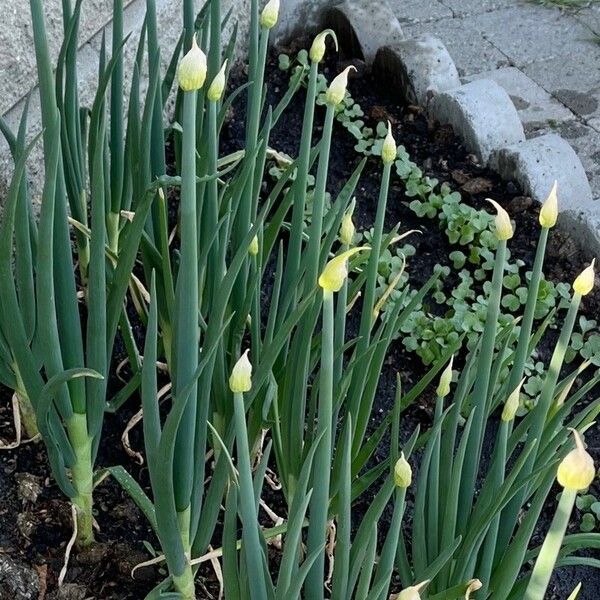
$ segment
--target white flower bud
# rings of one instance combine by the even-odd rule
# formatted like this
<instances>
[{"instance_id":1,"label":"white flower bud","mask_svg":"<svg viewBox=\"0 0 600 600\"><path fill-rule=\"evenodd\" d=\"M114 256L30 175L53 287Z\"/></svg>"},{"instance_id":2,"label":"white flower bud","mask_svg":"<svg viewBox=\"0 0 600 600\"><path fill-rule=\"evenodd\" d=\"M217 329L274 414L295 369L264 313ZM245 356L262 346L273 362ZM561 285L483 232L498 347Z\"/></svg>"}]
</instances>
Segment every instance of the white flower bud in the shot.
<instances>
[{"instance_id":1,"label":"white flower bud","mask_svg":"<svg viewBox=\"0 0 600 600\"><path fill-rule=\"evenodd\" d=\"M349 66L341 73L334 78L326 92L326 101L328 105L337 106L344 100L348 83L348 74L351 69L356 70L355 66Z\"/></svg>"},{"instance_id":2,"label":"white flower bud","mask_svg":"<svg viewBox=\"0 0 600 600\"><path fill-rule=\"evenodd\" d=\"M246 350L234 366L229 379L229 386L232 392L237 393L243 393L249 391L252 385L251 379L252 375L252 366L248 358L249 350Z\"/></svg>"},{"instance_id":3,"label":"white flower bud","mask_svg":"<svg viewBox=\"0 0 600 600\"><path fill-rule=\"evenodd\" d=\"M397 487L403 488L407 488L411 485L412 479L412 469L410 465L404 456L404 453L402 452L400 457L397 461L394 468L394 480Z\"/></svg>"},{"instance_id":4,"label":"white flower bud","mask_svg":"<svg viewBox=\"0 0 600 600\"><path fill-rule=\"evenodd\" d=\"M207 66L206 57L204 53L199 47L194 36L192 42L192 47L180 62L178 69L178 82L181 89L185 92L197 91L202 88L206 78Z\"/></svg>"},{"instance_id":5,"label":"white flower bud","mask_svg":"<svg viewBox=\"0 0 600 600\"><path fill-rule=\"evenodd\" d=\"M498 240L503 241L513 238L514 232L513 227L508 214L504 208L495 201L488 198L487 200L495 207L497 214L495 221L496 227L496 231L495 233Z\"/></svg>"},{"instance_id":6,"label":"white flower bud","mask_svg":"<svg viewBox=\"0 0 600 600\"><path fill-rule=\"evenodd\" d=\"M323 60L326 49L326 40L328 35L330 35L334 41L337 52L338 48L337 36L334 31L328 28L316 36L310 49L309 55L311 62L319 63Z\"/></svg>"},{"instance_id":7,"label":"white flower bud","mask_svg":"<svg viewBox=\"0 0 600 600\"><path fill-rule=\"evenodd\" d=\"M280 0L270 0L265 6L262 12L260 19L260 25L265 28L270 29L274 27L277 23L279 15L280 5Z\"/></svg>"},{"instance_id":8,"label":"white flower bud","mask_svg":"<svg viewBox=\"0 0 600 600\"><path fill-rule=\"evenodd\" d=\"M578 294L582 296L589 294L592 290L594 286L595 282L595 265L596 259L593 259L591 265L584 270L576 279L573 285L574 291Z\"/></svg>"},{"instance_id":9,"label":"white flower bud","mask_svg":"<svg viewBox=\"0 0 600 600\"><path fill-rule=\"evenodd\" d=\"M382 154L381 154L384 164L391 164L396 160L397 156L397 146L394 138L392 132L392 127L390 122L388 120L388 132L384 140L382 148Z\"/></svg>"},{"instance_id":10,"label":"white flower bud","mask_svg":"<svg viewBox=\"0 0 600 600\"><path fill-rule=\"evenodd\" d=\"M558 216L557 182L555 181L548 197L541 208L539 216L539 221L542 227L547 228L551 228L556 224Z\"/></svg>"},{"instance_id":11,"label":"white flower bud","mask_svg":"<svg viewBox=\"0 0 600 600\"><path fill-rule=\"evenodd\" d=\"M215 77L212 82L210 86L207 94L208 100L214 102L218 102L221 98L223 94L225 86L225 75L227 67L228 60L225 60L219 72Z\"/></svg>"}]
</instances>

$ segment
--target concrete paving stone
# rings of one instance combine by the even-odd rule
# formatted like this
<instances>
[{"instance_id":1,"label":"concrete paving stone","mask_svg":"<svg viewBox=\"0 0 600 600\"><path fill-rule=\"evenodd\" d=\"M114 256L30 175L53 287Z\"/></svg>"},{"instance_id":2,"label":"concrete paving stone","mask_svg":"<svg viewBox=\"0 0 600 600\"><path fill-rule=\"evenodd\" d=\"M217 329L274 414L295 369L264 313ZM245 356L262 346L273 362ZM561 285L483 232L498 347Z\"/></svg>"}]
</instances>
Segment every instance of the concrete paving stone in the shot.
<instances>
[{"instance_id":1,"label":"concrete paving stone","mask_svg":"<svg viewBox=\"0 0 600 600\"><path fill-rule=\"evenodd\" d=\"M444 45L439 38L429 35L404 41L391 46L382 47L377 54L373 67L376 76L388 82L403 100L411 104L426 106L430 98L436 93L454 89L461 85L460 79L453 61Z\"/></svg>"},{"instance_id":2,"label":"concrete paving stone","mask_svg":"<svg viewBox=\"0 0 600 600\"><path fill-rule=\"evenodd\" d=\"M509 64L507 57L500 52L493 44L483 38L481 34L471 23L469 19L442 19L434 22L405 26L404 30L407 38L417 37L424 34L431 34L441 39L447 48L455 63L460 76L469 75L502 67Z\"/></svg>"},{"instance_id":3,"label":"concrete paving stone","mask_svg":"<svg viewBox=\"0 0 600 600\"><path fill-rule=\"evenodd\" d=\"M480 14L484 12L489 12L510 6L514 6L514 0L441 0L444 5L450 9L455 17L468 16L466 15Z\"/></svg>"},{"instance_id":4,"label":"concrete paving stone","mask_svg":"<svg viewBox=\"0 0 600 600\"><path fill-rule=\"evenodd\" d=\"M590 52L590 45L586 38L590 36L589 29L571 14L547 7L534 5L512 7L469 17L470 23L501 52L508 57L515 66L520 67L535 61L556 57L577 57L583 53ZM600 58L600 46L596 53Z\"/></svg>"},{"instance_id":5,"label":"concrete paving stone","mask_svg":"<svg viewBox=\"0 0 600 600\"><path fill-rule=\"evenodd\" d=\"M466 82L484 78L494 80L508 93L518 112L527 133L544 127L550 122L561 122L574 119L573 113L554 98L545 90L521 71L513 66L479 74L466 78Z\"/></svg>"},{"instance_id":6,"label":"concrete paving stone","mask_svg":"<svg viewBox=\"0 0 600 600\"><path fill-rule=\"evenodd\" d=\"M438 0L430 0L426 2L422 0L388 0L388 3L394 12L401 25L408 24L420 23L453 17L453 11Z\"/></svg>"},{"instance_id":7,"label":"concrete paving stone","mask_svg":"<svg viewBox=\"0 0 600 600\"><path fill-rule=\"evenodd\" d=\"M363 58L368 65L372 63L379 48L383 46L393 44L406 38L403 32L399 22L389 5L385 2L374 3L369 0L346 0L330 9L326 14L325 18L328 25L336 31L340 45L353 56Z\"/></svg>"},{"instance_id":8,"label":"concrete paving stone","mask_svg":"<svg viewBox=\"0 0 600 600\"><path fill-rule=\"evenodd\" d=\"M521 143L510 145L495 152L490 160L490 165L503 179L516 181L535 200L542 202L546 199L554 181L558 181L559 196L561 210L572 209L584 204L593 202L592 191L582 164L573 147L561 136L555 133L547 133Z\"/></svg>"},{"instance_id":9,"label":"concrete paving stone","mask_svg":"<svg viewBox=\"0 0 600 600\"><path fill-rule=\"evenodd\" d=\"M564 58L555 58L535 62L524 67L524 72L576 114L586 121L600 117L600 48L588 43L590 51L579 55L576 60L564 60Z\"/></svg>"},{"instance_id":10,"label":"concrete paving stone","mask_svg":"<svg viewBox=\"0 0 600 600\"><path fill-rule=\"evenodd\" d=\"M466 148L475 154L482 163L487 163L492 153L501 148L525 141L524 130L516 110L510 98L504 89L494 81L481 79L464 85L454 90L440 93L433 98L430 107L430 113L438 121L452 125L453 129L464 143Z\"/></svg>"}]
</instances>

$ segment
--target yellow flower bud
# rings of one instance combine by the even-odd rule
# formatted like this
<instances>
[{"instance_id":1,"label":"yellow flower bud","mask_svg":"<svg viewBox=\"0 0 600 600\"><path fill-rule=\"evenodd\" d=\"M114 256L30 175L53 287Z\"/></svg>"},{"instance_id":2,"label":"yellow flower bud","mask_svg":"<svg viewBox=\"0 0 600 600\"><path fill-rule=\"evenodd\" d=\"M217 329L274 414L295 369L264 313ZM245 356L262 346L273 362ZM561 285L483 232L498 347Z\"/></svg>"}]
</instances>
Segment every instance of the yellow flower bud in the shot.
<instances>
[{"instance_id":1,"label":"yellow flower bud","mask_svg":"<svg viewBox=\"0 0 600 600\"><path fill-rule=\"evenodd\" d=\"M556 224L558 216L557 182L555 181L548 197L541 208L539 216L539 221L542 227L547 228L551 228Z\"/></svg>"},{"instance_id":2,"label":"yellow flower bud","mask_svg":"<svg viewBox=\"0 0 600 600\"><path fill-rule=\"evenodd\" d=\"M191 48L181 61L178 68L178 80L180 88L185 92L195 91L201 89L206 79L207 65L206 57L204 53L199 47L194 36Z\"/></svg>"},{"instance_id":3,"label":"yellow flower bud","mask_svg":"<svg viewBox=\"0 0 600 600\"><path fill-rule=\"evenodd\" d=\"M390 122L388 120L388 132L384 140L382 148L382 154L381 154L384 164L391 164L396 160L397 156L397 148L395 140L392 133L392 127Z\"/></svg>"},{"instance_id":4,"label":"yellow flower bud","mask_svg":"<svg viewBox=\"0 0 600 600\"><path fill-rule=\"evenodd\" d=\"M395 600L421 600L420 591L425 588L428 584L430 580L427 580L417 585L406 588L399 593L395 598Z\"/></svg>"},{"instance_id":5,"label":"yellow flower bud","mask_svg":"<svg viewBox=\"0 0 600 600\"><path fill-rule=\"evenodd\" d=\"M237 393L241 393L249 391L252 385L251 379L252 375L252 366L248 358L249 349L248 351L247 349L234 366L229 379L229 385L232 392Z\"/></svg>"},{"instance_id":6,"label":"yellow flower bud","mask_svg":"<svg viewBox=\"0 0 600 600\"><path fill-rule=\"evenodd\" d=\"M356 70L355 66L349 66L341 73L334 78L326 92L326 101L329 105L336 106L344 100L348 83L348 74L351 69Z\"/></svg>"},{"instance_id":7,"label":"yellow flower bud","mask_svg":"<svg viewBox=\"0 0 600 600\"><path fill-rule=\"evenodd\" d=\"M452 380L453 373L452 371L454 356L452 356L449 363L444 371L440 377L439 384L436 392L438 397L445 398L450 392L450 387Z\"/></svg>"},{"instance_id":8,"label":"yellow flower bud","mask_svg":"<svg viewBox=\"0 0 600 600\"><path fill-rule=\"evenodd\" d=\"M468 582L468 584L467 589L465 595L465 600L470 600L471 596L472 593L482 588L482 582L478 579L473 579Z\"/></svg>"},{"instance_id":9,"label":"yellow flower bud","mask_svg":"<svg viewBox=\"0 0 600 600\"><path fill-rule=\"evenodd\" d=\"M407 488L411 485L412 479L412 469L410 465L406 459L403 452L402 452L400 457L397 461L394 467L394 480L397 487L403 488Z\"/></svg>"},{"instance_id":10,"label":"yellow flower bud","mask_svg":"<svg viewBox=\"0 0 600 600\"><path fill-rule=\"evenodd\" d=\"M341 225L339 233L339 237L342 244L350 246L351 245L356 231L352 218L355 206L355 200L353 200L344 215Z\"/></svg>"},{"instance_id":11,"label":"yellow flower bud","mask_svg":"<svg viewBox=\"0 0 600 600\"><path fill-rule=\"evenodd\" d=\"M502 413L501 418L503 422L509 422L514 419L518 409L520 405L520 395L522 387L525 381L525 377L521 381L509 396L504 406Z\"/></svg>"},{"instance_id":12,"label":"yellow flower bud","mask_svg":"<svg viewBox=\"0 0 600 600\"><path fill-rule=\"evenodd\" d=\"M208 100L214 102L218 102L221 98L223 94L225 86L225 75L227 67L228 60L225 60L219 72L215 77L212 82L210 86L207 94Z\"/></svg>"},{"instance_id":13,"label":"yellow flower bud","mask_svg":"<svg viewBox=\"0 0 600 600\"><path fill-rule=\"evenodd\" d=\"M325 290L331 292L335 292L339 291L348 275L348 259L355 254L363 250L369 249L366 247L359 247L350 249L337 256L328 262L318 280L319 286Z\"/></svg>"},{"instance_id":14,"label":"yellow flower bud","mask_svg":"<svg viewBox=\"0 0 600 600\"><path fill-rule=\"evenodd\" d=\"M311 62L319 63L323 60L326 49L326 40L328 35L331 35L332 39L334 40L336 51L338 50L338 44L337 37L334 31L330 29L327 29L316 36L310 49L309 55Z\"/></svg>"},{"instance_id":15,"label":"yellow flower bud","mask_svg":"<svg viewBox=\"0 0 600 600\"><path fill-rule=\"evenodd\" d=\"M495 220L496 230L496 236L498 240L503 241L513 238L514 232L513 227L508 214L505 209L500 206L496 201L488 198L487 201L491 203L497 211L497 215Z\"/></svg>"},{"instance_id":16,"label":"yellow flower bud","mask_svg":"<svg viewBox=\"0 0 600 600\"><path fill-rule=\"evenodd\" d=\"M258 237L256 234L251 241L250 245L248 249L249 254L253 256L257 256L259 252L259 242Z\"/></svg>"},{"instance_id":17,"label":"yellow flower bud","mask_svg":"<svg viewBox=\"0 0 600 600\"><path fill-rule=\"evenodd\" d=\"M576 430L572 429L575 438L576 448L569 453L561 462L558 468L557 479L560 485L564 488L574 490L583 490L589 487L595 478L595 467L593 459L590 454L586 451L580 436Z\"/></svg>"},{"instance_id":18,"label":"yellow flower bud","mask_svg":"<svg viewBox=\"0 0 600 600\"><path fill-rule=\"evenodd\" d=\"M280 0L270 0L265 6L262 12L260 19L260 25L265 28L269 29L273 28L276 24L278 20L280 7Z\"/></svg>"},{"instance_id":19,"label":"yellow flower bud","mask_svg":"<svg viewBox=\"0 0 600 600\"><path fill-rule=\"evenodd\" d=\"M595 265L596 259L593 259L591 265L584 270L576 279L573 285L574 291L578 294L582 296L589 294L592 290L594 286L595 282Z\"/></svg>"}]
</instances>

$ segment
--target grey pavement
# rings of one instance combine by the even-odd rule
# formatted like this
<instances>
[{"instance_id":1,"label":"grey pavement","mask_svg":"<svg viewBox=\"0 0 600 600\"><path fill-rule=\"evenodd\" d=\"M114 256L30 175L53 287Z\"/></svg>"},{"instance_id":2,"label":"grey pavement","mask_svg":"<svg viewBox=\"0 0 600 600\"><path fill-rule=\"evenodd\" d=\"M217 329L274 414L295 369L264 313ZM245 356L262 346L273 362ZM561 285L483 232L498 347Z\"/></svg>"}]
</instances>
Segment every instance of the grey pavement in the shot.
<instances>
[{"instance_id":1,"label":"grey pavement","mask_svg":"<svg viewBox=\"0 0 600 600\"><path fill-rule=\"evenodd\" d=\"M593 31L600 33L600 2L590 2L590 6L578 11L562 10L554 6L544 6L524 0L388 0L408 38L432 33L444 42L456 64L460 76L465 82L483 78L493 79L506 90L514 102L529 137L551 132L560 133L575 149L583 164L591 184L593 196L600 212L600 43L594 41Z\"/></svg>"}]
</instances>

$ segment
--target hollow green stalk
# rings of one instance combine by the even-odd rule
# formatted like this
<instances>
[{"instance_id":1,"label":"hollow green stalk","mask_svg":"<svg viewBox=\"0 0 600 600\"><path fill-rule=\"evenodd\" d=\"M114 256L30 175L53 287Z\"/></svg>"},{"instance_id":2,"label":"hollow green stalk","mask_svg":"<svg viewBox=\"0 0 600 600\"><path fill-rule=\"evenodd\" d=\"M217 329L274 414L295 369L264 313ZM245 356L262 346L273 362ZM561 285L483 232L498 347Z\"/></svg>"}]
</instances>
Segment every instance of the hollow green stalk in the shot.
<instances>
[{"instance_id":1,"label":"hollow green stalk","mask_svg":"<svg viewBox=\"0 0 600 600\"><path fill-rule=\"evenodd\" d=\"M92 501L93 485L92 441L88 434L86 414L75 413L67 423L68 436L75 455L75 462L71 469L72 482L77 494L72 500L77 512L77 544L81 547L87 546L94 542L93 524Z\"/></svg>"},{"instance_id":2,"label":"hollow green stalk","mask_svg":"<svg viewBox=\"0 0 600 600\"><path fill-rule=\"evenodd\" d=\"M476 409L475 416L467 447L465 464L461 479L459 506L459 511L457 523L459 532L464 531L470 512L475 491L475 485L479 468L483 440L485 433L488 408L488 390L494 352L502 291L507 245L506 240L499 240L496 255L485 325L472 397L472 406Z\"/></svg>"},{"instance_id":3,"label":"hollow green stalk","mask_svg":"<svg viewBox=\"0 0 600 600\"><path fill-rule=\"evenodd\" d=\"M254 499L254 489L252 479L252 471L250 461L250 451L246 423L243 393L237 392L234 395L234 413L238 467L240 486L239 502L243 525L243 549L251 580L250 585L250 593L252 600L263 600L268 597L263 562L264 555L260 541L257 509Z\"/></svg>"},{"instance_id":4,"label":"hollow green stalk","mask_svg":"<svg viewBox=\"0 0 600 600\"><path fill-rule=\"evenodd\" d=\"M291 223L289 244L287 254L287 264L284 279L284 297L292 286L296 286L296 278L300 264L304 215L312 138L318 73L318 63L313 61L310 68L305 105L302 131L298 158L297 175L294 185L294 200Z\"/></svg>"},{"instance_id":5,"label":"hollow green stalk","mask_svg":"<svg viewBox=\"0 0 600 600\"><path fill-rule=\"evenodd\" d=\"M313 476L313 490L309 510L309 523L307 543L307 554L317 551L322 548L309 573L305 586L305 594L307 598L315 599L323 597L323 590L325 567L325 551L323 541L326 537L328 515L331 466L332 437L334 347L334 304L333 291L323 290L323 322L321 346L321 366L319 388L317 436L322 436L315 458Z\"/></svg>"},{"instance_id":6,"label":"hollow green stalk","mask_svg":"<svg viewBox=\"0 0 600 600\"><path fill-rule=\"evenodd\" d=\"M488 531L477 575L482 583L482 586L480 594L482 598L486 598L488 591L497 548L497 540L500 523L500 513L494 517ZM495 455L493 459L495 466L494 472L492 473L494 489L499 489L504 481L507 450L507 443L508 437L511 427L510 422L506 422L502 420L499 426L496 443Z\"/></svg>"},{"instance_id":7,"label":"hollow green stalk","mask_svg":"<svg viewBox=\"0 0 600 600\"><path fill-rule=\"evenodd\" d=\"M179 275L176 285L176 294L175 369L174 387L176 399L193 382L192 389L179 428L175 447L174 472L174 482L176 505L178 513L185 512L190 506L194 467L194 438L195 434L197 386L195 382L195 371L198 365L199 345L198 304L198 261L196 217L196 90L184 92L183 107L183 131L182 176L180 217L181 253Z\"/></svg>"},{"instance_id":8,"label":"hollow green stalk","mask_svg":"<svg viewBox=\"0 0 600 600\"><path fill-rule=\"evenodd\" d=\"M543 543L530 578L523 600L543 600L554 568L577 496L577 490L565 488L562 493L559 503L548 533Z\"/></svg>"}]
</instances>

